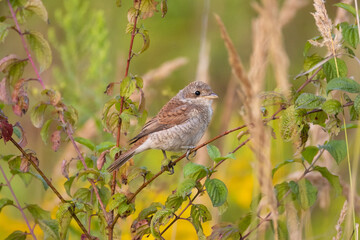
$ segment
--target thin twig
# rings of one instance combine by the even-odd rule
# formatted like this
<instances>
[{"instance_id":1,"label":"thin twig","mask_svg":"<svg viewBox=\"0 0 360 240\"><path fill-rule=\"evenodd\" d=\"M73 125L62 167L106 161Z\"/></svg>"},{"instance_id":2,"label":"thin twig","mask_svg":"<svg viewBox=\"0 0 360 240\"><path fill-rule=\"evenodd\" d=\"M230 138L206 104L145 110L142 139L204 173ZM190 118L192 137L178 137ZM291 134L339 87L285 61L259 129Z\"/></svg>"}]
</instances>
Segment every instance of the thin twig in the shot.
<instances>
[{"instance_id":1,"label":"thin twig","mask_svg":"<svg viewBox=\"0 0 360 240\"><path fill-rule=\"evenodd\" d=\"M254 231L259 228L259 226L265 222L270 220L271 212L263 219L261 219L261 220L257 225L257 226L250 230L249 231L249 232L241 237L240 240L244 240Z\"/></svg>"},{"instance_id":2,"label":"thin twig","mask_svg":"<svg viewBox=\"0 0 360 240\"><path fill-rule=\"evenodd\" d=\"M134 23L133 30L131 34L131 38L130 43L128 56L127 63L125 71L125 77L127 77L129 72L130 64L132 57L132 51L135 37L137 32L136 27L139 15L140 15L140 9L137 9L137 12L134 19ZM120 105L119 116L117 130L116 146L118 147L120 146L121 130L122 124L122 120L120 116L123 111L124 103L125 100L123 96L121 96ZM113 239L113 229L115 225L116 221L113 220L114 213L114 209L110 211L108 227L109 230L108 235L108 239L111 240ZM117 171L114 171L111 184L111 195L115 194L116 185ZM116 156L115 158L117 158L121 153L120 151ZM139 8L141 5L141 0L138 3ZM134 4L135 6L135 2L134 0Z\"/></svg>"},{"instance_id":3,"label":"thin twig","mask_svg":"<svg viewBox=\"0 0 360 240\"><path fill-rule=\"evenodd\" d=\"M45 86L42 80L39 72L34 62L28 47L22 32L19 24L17 20L16 15L12 6L10 2L10 0L7 0L8 5L11 13L12 18L15 23L16 27L16 31L18 32L20 37L25 51L32 66L34 70L39 82L41 85L44 90L45 88Z\"/></svg>"},{"instance_id":4,"label":"thin twig","mask_svg":"<svg viewBox=\"0 0 360 240\"><path fill-rule=\"evenodd\" d=\"M36 164L32 159L16 141L12 138L10 138L10 140L15 146L31 164L50 188L60 200L63 203L67 203L67 202L57 190L51 182L45 175L42 171ZM76 215L74 210L71 208L76 206L72 205L73 206L68 208L68 209L70 213L88 239L91 240L92 238L91 236L79 219Z\"/></svg>"},{"instance_id":5,"label":"thin twig","mask_svg":"<svg viewBox=\"0 0 360 240\"><path fill-rule=\"evenodd\" d=\"M78 157L82 163L84 167L85 170L89 169L88 168L84 158L80 150L75 141L72 133L73 133L71 124L67 123L64 119L63 115L59 114L59 116L60 120L65 127L65 131L66 133L77 153ZM110 224L110 220L104 204L103 203L101 199L97 188L95 183L92 179L88 179L88 180L91 184L101 208L104 215L104 217L108 224Z\"/></svg>"},{"instance_id":6,"label":"thin twig","mask_svg":"<svg viewBox=\"0 0 360 240\"><path fill-rule=\"evenodd\" d=\"M31 234L33 238L33 239L37 240L36 235L34 233L33 229L32 229L28 220L17 198L9 181L1 165L0 166L0 171L1 171L3 176L12 195L16 203L17 207L21 213Z\"/></svg>"},{"instance_id":7,"label":"thin twig","mask_svg":"<svg viewBox=\"0 0 360 240\"><path fill-rule=\"evenodd\" d=\"M305 86L311 82L315 76L319 73L322 68L321 66L320 66L311 77L306 80L297 90L296 93L299 93L304 87L305 89Z\"/></svg>"}]
</instances>

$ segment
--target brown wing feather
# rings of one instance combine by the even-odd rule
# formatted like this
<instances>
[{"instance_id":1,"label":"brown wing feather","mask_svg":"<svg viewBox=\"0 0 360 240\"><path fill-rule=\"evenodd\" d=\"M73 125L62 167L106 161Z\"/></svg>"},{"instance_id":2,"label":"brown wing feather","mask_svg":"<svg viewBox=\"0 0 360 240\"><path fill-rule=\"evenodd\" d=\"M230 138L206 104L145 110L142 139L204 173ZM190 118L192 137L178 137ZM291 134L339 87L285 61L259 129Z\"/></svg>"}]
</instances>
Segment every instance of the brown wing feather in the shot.
<instances>
[{"instance_id":1,"label":"brown wing feather","mask_svg":"<svg viewBox=\"0 0 360 240\"><path fill-rule=\"evenodd\" d=\"M130 140L130 144L133 144L141 138L155 132L167 129L185 122L188 118L188 114L190 111L191 106L190 105L180 101L174 97L162 108L156 116L147 122L144 126L142 130L137 136Z\"/></svg>"}]
</instances>

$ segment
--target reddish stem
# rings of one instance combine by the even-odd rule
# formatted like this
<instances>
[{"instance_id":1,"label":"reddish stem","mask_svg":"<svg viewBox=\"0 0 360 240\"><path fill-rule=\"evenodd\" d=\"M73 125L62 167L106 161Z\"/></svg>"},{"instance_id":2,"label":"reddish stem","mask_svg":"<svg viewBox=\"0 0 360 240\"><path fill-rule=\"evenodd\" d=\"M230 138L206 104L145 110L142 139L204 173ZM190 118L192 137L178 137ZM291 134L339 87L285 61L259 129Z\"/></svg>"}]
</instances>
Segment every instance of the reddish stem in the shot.
<instances>
[{"instance_id":1,"label":"reddish stem","mask_svg":"<svg viewBox=\"0 0 360 240\"><path fill-rule=\"evenodd\" d=\"M37 240L36 235L34 233L33 228L31 228L30 224L16 196L6 175L3 169L0 164L0 170L6 182L7 187L8 187L16 203L17 207L21 213L31 234L33 238L33 239Z\"/></svg>"},{"instance_id":2,"label":"reddish stem","mask_svg":"<svg viewBox=\"0 0 360 240\"><path fill-rule=\"evenodd\" d=\"M39 82L41 85L44 90L45 88L45 86L42 80L39 72L34 62L24 37L19 24L17 20L16 15L12 6L10 2L10 0L7 0L8 5L11 13L12 18L15 23L16 26L16 30L19 34L25 51L30 62L34 70Z\"/></svg>"}]
</instances>

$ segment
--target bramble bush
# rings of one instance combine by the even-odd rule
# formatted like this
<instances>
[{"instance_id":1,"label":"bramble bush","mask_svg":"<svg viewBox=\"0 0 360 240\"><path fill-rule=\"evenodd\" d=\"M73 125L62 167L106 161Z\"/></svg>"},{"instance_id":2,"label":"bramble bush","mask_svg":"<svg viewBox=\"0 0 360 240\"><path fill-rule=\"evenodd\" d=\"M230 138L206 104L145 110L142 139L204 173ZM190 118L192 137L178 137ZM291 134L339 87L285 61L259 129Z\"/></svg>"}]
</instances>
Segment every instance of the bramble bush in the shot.
<instances>
[{"instance_id":1,"label":"bramble bush","mask_svg":"<svg viewBox=\"0 0 360 240\"><path fill-rule=\"evenodd\" d=\"M56 11L56 18L62 25L66 39L63 43L58 42L54 29L50 29L49 36L52 44L56 45L63 64L63 69L53 69L55 88L48 88L42 74L52 64L52 52L49 43L40 31L28 29L27 20L34 15L44 21L48 22L48 13L41 0L2 0L0 4L7 7L10 16L0 16L0 43L5 44L9 31L14 31L21 41L22 53L1 56L0 67L2 78L0 85L0 136L8 146L13 145L18 149L10 154L2 154L0 167L3 183L0 188L9 188L12 198L0 198L0 210L13 205L21 214L28 228L15 231L5 239L27 239L29 234L37 240L36 232L42 231L45 239L69 239L68 233L72 221L80 230L81 239L114 239L122 230L119 221L135 214L137 196L161 175L167 172L164 168L155 174L146 168L127 165L112 174L105 169L126 149L122 144L122 136L144 125L148 114L144 107L143 78L129 73L130 63L150 47L150 35L144 24L147 18L160 15L166 17L168 0L134 0L133 5L128 11L126 33L131 35L124 75L121 81L113 81L104 89L99 85L92 85L94 80L109 76L110 68L106 61L109 44L104 24L104 17L102 11L93 11L94 19L88 21L84 13L90 10L88 4L80 1L64 1L67 12ZM220 17L215 16L229 56L229 63L236 78L240 83L240 97L244 110L245 124L230 129L197 146L192 152L204 147L213 163L208 166L188 161L181 171L182 179L175 191L168 190L166 202L154 202L150 200L145 208L138 210L130 228L135 240L150 235L159 240L178 221L187 221L192 224L199 239L247 239L254 235L277 239L293 239L295 233L300 240L303 226L296 226L293 221L304 218L305 212L312 208L318 199L318 188L311 180L311 174L317 172L329 183L337 196L344 192L338 176L319 162L325 152L329 153L338 165L347 157L350 177L350 189L353 190L347 129L356 128L360 113L360 85L356 79L350 76L347 65L350 61L359 61L354 52L359 44L358 11L350 5L343 3L335 4L353 17L348 21L333 25L328 16L323 2L315 0L315 22L321 33L305 43L303 72L295 78L304 83L298 88L281 91L265 91L254 82L254 75L245 71L233 44ZM212 220L212 210L216 207L221 214L228 208L228 189L223 180L214 175L224 162L236 158L235 152L249 144L258 162L254 167L260 187L259 193L254 196L249 212L234 223L221 222L213 226L211 234L206 237L203 228L204 223ZM25 114L30 115L31 123L41 130L39 134L44 143L49 143L55 152L63 142L70 142L77 155L71 160L63 160L61 170L66 196L52 183L57 180L46 175L41 167L43 159L39 159L34 151L26 148L27 140L39 137L26 134L27 130L15 121L9 121L8 116L22 118ZM59 205L54 216L40 204L21 205L10 184L14 176L21 178L27 187L31 187L30 179L40 180L45 190L50 191L59 199ZM266 147L270 140L265 136L275 136L273 122L279 122L281 139L293 143L297 150L293 159L280 160L273 168L268 160ZM89 138L76 136L76 126L88 119L87 114L95 108L102 112L102 120L97 122L97 136L110 133L114 140L96 143ZM213 142L239 130L243 130L236 148L228 154L222 154ZM280 168L298 165L302 173L295 178L287 177L276 184L274 177ZM326 132L327 140L318 145L309 143L312 136L311 126L318 125ZM351 231L343 233L349 238L358 234L353 201L349 201L349 213L354 218L350 220ZM343 220L339 219L336 231L336 240L341 238ZM171 156L175 164L186 158L183 154ZM197 202L199 198L210 198L211 206ZM83 88L72 88L82 75ZM85 39L81 44L74 41L79 33ZM134 51L134 41L141 41L140 48ZM111 98L98 97L99 89ZM322 55L321 47L327 48L327 53ZM344 139L334 138L344 132ZM77 73L79 68L87 69L81 74ZM7 176L5 168L9 168L11 176ZM349 199L357 197L353 194L345 196ZM116 0L117 7L121 7L121 1ZM345 215L346 209L345 204L341 215ZM306 86L313 85L315 91ZM68 103L78 104L76 108Z\"/></svg>"}]
</instances>

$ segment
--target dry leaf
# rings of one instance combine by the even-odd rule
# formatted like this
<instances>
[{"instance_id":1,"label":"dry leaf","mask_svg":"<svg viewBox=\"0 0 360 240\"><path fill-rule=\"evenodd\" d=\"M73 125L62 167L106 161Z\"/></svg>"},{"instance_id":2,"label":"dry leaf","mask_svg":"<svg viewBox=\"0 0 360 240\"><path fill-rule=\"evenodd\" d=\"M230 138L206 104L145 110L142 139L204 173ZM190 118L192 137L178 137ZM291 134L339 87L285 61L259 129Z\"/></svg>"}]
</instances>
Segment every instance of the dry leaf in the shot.
<instances>
[{"instance_id":1,"label":"dry leaf","mask_svg":"<svg viewBox=\"0 0 360 240\"><path fill-rule=\"evenodd\" d=\"M57 130L58 131L54 131L51 136L52 149L56 152L58 149L60 145L61 139L61 131Z\"/></svg>"}]
</instances>

